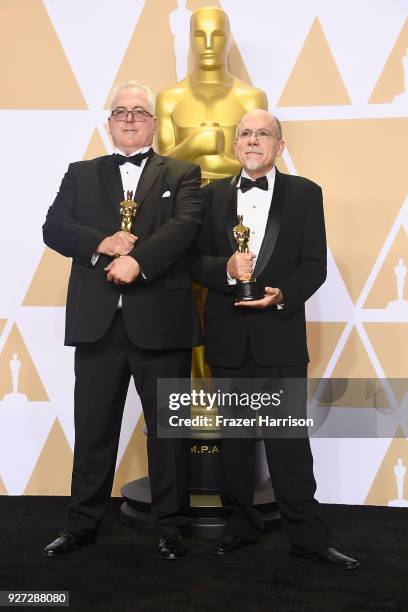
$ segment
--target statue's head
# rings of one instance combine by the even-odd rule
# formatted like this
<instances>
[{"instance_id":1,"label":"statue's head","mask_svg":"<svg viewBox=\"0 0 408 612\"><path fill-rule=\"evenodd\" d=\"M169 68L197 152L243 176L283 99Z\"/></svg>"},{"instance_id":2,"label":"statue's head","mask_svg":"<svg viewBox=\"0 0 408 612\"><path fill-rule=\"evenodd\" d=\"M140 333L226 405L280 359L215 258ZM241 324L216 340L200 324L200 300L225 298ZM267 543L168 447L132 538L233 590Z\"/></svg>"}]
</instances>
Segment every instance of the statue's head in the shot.
<instances>
[{"instance_id":1,"label":"statue's head","mask_svg":"<svg viewBox=\"0 0 408 612\"><path fill-rule=\"evenodd\" d=\"M211 70L226 64L230 43L230 27L227 14L221 9L216 7L205 7L195 10L191 18L190 27L190 33L191 47L195 62L200 68Z\"/></svg>"}]
</instances>

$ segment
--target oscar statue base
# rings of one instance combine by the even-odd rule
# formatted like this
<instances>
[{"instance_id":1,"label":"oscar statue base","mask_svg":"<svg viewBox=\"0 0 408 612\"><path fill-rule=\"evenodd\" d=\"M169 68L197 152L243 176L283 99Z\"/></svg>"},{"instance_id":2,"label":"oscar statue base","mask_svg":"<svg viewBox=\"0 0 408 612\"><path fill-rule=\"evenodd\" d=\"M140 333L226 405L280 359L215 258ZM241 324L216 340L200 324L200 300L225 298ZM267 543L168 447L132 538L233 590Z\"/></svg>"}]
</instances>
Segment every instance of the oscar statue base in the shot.
<instances>
[{"instance_id":1,"label":"oscar statue base","mask_svg":"<svg viewBox=\"0 0 408 612\"><path fill-rule=\"evenodd\" d=\"M198 535L210 538L219 537L224 532L226 525L225 513L219 497L221 468L220 461L221 448L219 439L200 439L192 438L190 449L190 489L191 523L186 531L194 535ZM125 484L120 491L125 501L121 507L121 519L124 524L139 531L147 532L151 531L150 508L151 498L149 482L147 477ZM267 476L267 466L263 442L260 438L256 443L254 448L256 463L254 504L263 517L266 530L280 517L270 480Z\"/></svg>"},{"instance_id":2,"label":"oscar statue base","mask_svg":"<svg viewBox=\"0 0 408 612\"><path fill-rule=\"evenodd\" d=\"M197 535L208 538L216 538L222 536L226 528L226 517L218 495L214 493L198 492L192 492L190 496L191 504L191 522L184 532L188 535ZM125 501L121 507L120 517L123 524L138 531L147 533L151 533L150 508L151 498L148 477L128 483L122 487L121 493ZM256 488L254 499L254 505L261 514L267 531L280 518L270 481L269 479Z\"/></svg>"},{"instance_id":3,"label":"oscar statue base","mask_svg":"<svg viewBox=\"0 0 408 612\"><path fill-rule=\"evenodd\" d=\"M237 284L235 286L235 301L252 301L260 299L263 295L260 296L257 285L257 279L253 278L247 281L237 281Z\"/></svg>"}]
</instances>

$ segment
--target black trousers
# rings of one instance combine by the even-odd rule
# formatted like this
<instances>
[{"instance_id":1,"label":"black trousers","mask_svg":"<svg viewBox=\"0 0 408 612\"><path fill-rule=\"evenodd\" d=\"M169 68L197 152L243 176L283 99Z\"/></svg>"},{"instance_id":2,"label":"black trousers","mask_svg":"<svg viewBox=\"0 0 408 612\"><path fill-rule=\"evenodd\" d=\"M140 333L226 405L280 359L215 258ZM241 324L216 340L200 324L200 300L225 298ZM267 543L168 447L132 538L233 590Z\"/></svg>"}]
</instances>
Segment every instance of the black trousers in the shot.
<instances>
[{"instance_id":1,"label":"black trousers","mask_svg":"<svg viewBox=\"0 0 408 612\"><path fill-rule=\"evenodd\" d=\"M154 525L160 532L173 533L178 526L187 522L189 503L188 473L189 457L187 440L157 438L156 384L158 378L183 378L191 376L191 349L181 349L161 351L140 349L131 344L124 327L122 311L118 310L109 329L102 339L94 343L77 347L75 355L75 442L70 505L68 509L67 528L77 533L85 534L96 530L106 510L111 494L124 406L131 376L133 376L136 388L141 400L148 432L147 440L148 466L152 498L151 512Z\"/></svg>"},{"instance_id":2,"label":"black trousers","mask_svg":"<svg viewBox=\"0 0 408 612\"><path fill-rule=\"evenodd\" d=\"M328 534L318 501L314 499L316 484L313 472L313 460L309 439L305 437L294 438L284 437L268 438L264 437L264 441L267 461L272 484L281 516L282 525L293 546L303 551L314 552L328 547ZM253 505L255 468L255 438L225 438L221 440L222 485L221 500L227 511L228 521L228 532L248 541L256 540L264 528L262 518ZM267 379L272 378L307 378L307 365L266 367L258 365L254 360L248 345L244 363L238 368L215 367L211 369L213 378ZM254 380L254 391L257 384Z\"/></svg>"}]
</instances>

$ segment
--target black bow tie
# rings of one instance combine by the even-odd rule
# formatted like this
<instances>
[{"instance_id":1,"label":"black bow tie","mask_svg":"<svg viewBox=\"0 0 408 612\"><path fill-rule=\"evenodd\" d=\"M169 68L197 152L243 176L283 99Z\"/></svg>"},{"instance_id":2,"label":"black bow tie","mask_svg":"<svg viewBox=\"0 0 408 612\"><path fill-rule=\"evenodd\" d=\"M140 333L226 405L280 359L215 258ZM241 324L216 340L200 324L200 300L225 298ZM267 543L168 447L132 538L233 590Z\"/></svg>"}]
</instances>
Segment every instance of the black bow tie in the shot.
<instances>
[{"instance_id":1,"label":"black bow tie","mask_svg":"<svg viewBox=\"0 0 408 612\"><path fill-rule=\"evenodd\" d=\"M138 153L134 155L130 156L124 156L120 154L115 153L115 158L118 164L122 165L128 162L134 164L138 166L140 166L143 160L150 156L150 152L151 150L150 148L147 152L143 153Z\"/></svg>"},{"instance_id":2,"label":"black bow tie","mask_svg":"<svg viewBox=\"0 0 408 612\"><path fill-rule=\"evenodd\" d=\"M267 191L268 189L268 180L266 176L263 176L258 178L254 181L245 177L241 177L240 186L242 193L244 193L249 190L255 187Z\"/></svg>"}]
</instances>

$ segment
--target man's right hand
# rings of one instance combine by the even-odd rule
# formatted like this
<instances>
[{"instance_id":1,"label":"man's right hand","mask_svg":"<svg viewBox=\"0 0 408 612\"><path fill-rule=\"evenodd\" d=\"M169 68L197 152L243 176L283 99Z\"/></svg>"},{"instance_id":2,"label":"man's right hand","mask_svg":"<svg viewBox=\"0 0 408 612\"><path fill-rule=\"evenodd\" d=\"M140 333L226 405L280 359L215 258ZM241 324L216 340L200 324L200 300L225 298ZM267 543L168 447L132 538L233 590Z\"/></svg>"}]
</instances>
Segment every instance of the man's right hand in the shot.
<instances>
[{"instance_id":1,"label":"man's right hand","mask_svg":"<svg viewBox=\"0 0 408 612\"><path fill-rule=\"evenodd\" d=\"M104 254L109 256L122 255L127 255L134 247L137 237L132 234L123 231L119 231L114 234L105 238L99 245L97 248L96 253L100 254Z\"/></svg>"},{"instance_id":2,"label":"man's right hand","mask_svg":"<svg viewBox=\"0 0 408 612\"><path fill-rule=\"evenodd\" d=\"M256 256L252 253L241 253L237 252L232 255L228 261L227 266L227 271L231 278L242 281L251 279L253 268L253 261Z\"/></svg>"}]
</instances>

